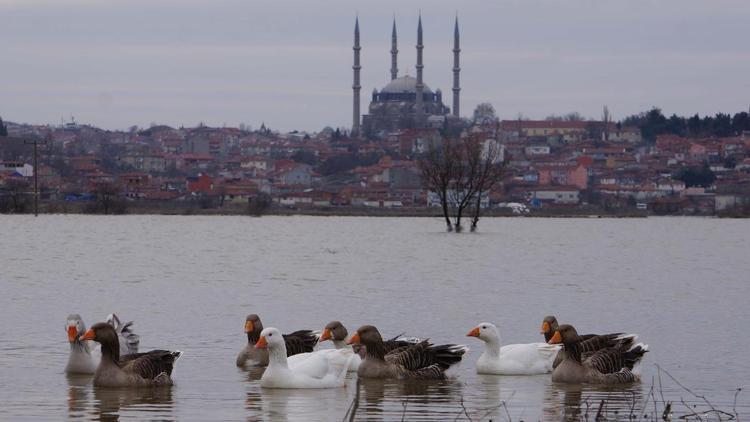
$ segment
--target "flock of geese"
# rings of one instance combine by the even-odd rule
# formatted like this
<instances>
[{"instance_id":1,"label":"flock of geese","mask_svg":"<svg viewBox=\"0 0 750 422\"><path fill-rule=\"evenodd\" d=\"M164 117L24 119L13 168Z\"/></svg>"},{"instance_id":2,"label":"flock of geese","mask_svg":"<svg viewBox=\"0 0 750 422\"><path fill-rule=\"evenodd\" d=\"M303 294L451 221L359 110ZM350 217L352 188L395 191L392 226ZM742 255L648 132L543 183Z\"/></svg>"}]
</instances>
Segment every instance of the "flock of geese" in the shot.
<instances>
[{"instance_id":1,"label":"flock of geese","mask_svg":"<svg viewBox=\"0 0 750 422\"><path fill-rule=\"evenodd\" d=\"M258 315L252 314L246 317L245 327L248 343L237 356L236 366L266 366L259 383L262 388L330 388L343 387L347 373L355 371L360 378L415 380L444 379L449 368L461 361L468 348L457 344L436 345L427 340L398 336L384 340L377 328L370 325L361 326L352 336L340 322L334 321L326 325L322 331L302 330L283 335L277 328L264 328ZM476 363L477 374L530 375L552 373L552 381L566 383L620 384L640 381L638 366L648 348L646 344L636 343L637 335L623 333L579 335L572 325L560 325L554 315L543 318L541 331L546 342L501 346L499 331L492 323L484 322L471 329L467 335L483 341L486 347ZM79 314L68 315L66 327L70 349L66 374L94 374L93 385L104 387L134 387L172 385L172 370L182 351L156 350L138 353L139 336L132 331L132 322L123 324L115 314L87 329ZM333 348L318 348L325 341L331 341Z\"/></svg>"}]
</instances>

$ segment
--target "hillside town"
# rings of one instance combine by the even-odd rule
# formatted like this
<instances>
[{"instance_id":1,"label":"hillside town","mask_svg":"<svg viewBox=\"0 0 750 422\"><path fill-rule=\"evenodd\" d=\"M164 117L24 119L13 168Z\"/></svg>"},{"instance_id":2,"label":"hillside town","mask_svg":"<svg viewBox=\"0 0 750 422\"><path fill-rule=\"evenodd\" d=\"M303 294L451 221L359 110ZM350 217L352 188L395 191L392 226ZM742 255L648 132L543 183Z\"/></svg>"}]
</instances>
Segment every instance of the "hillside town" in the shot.
<instances>
[{"instance_id":1,"label":"hillside town","mask_svg":"<svg viewBox=\"0 0 750 422\"><path fill-rule=\"evenodd\" d=\"M127 207L152 207L159 204L196 209L239 209L261 199L278 208L298 210L391 209L416 210L436 205L421 181L419 159L422 153L452 137L473 136L499 145L506 165L503 179L494 186L483 206L495 209L511 206L518 213L561 210L591 210L595 212L638 210L653 214L711 215L729 210L746 209L750 199L750 131L725 136L694 137L660 133L646 140L638 127L603 121L554 119L539 120L483 118L475 112L475 120L464 119L462 128L452 134L443 128L392 130L370 137L351 136L346 130L327 127L319 131L281 133L261 125L258 129L219 127L174 128L162 125L119 131L105 130L72 121L58 126L3 123L5 136L0 137L0 204L4 212L29 212L35 175L41 203L73 206L95 202L104 185ZM38 166L34 166L32 139L38 141Z\"/></svg>"}]
</instances>

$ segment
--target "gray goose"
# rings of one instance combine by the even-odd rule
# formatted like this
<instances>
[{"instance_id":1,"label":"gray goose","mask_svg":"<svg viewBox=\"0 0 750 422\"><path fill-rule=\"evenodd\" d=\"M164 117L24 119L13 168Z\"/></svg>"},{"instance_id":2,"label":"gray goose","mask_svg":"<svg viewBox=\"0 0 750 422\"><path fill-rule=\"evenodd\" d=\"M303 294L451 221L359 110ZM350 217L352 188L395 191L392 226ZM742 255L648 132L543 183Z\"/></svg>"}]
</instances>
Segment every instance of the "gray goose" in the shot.
<instances>
[{"instance_id":1,"label":"gray goose","mask_svg":"<svg viewBox=\"0 0 750 422\"><path fill-rule=\"evenodd\" d=\"M94 385L101 387L135 387L158 386L169 386L173 384L171 377L174 364L183 352L178 351L156 350L144 353L131 354L121 357L118 335L113 327L107 323L96 323L84 333L80 340L92 340L101 344L102 357L94 376Z\"/></svg>"},{"instance_id":2,"label":"gray goose","mask_svg":"<svg viewBox=\"0 0 750 422\"><path fill-rule=\"evenodd\" d=\"M88 341L82 341L80 338L86 330L86 326L79 314L71 314L67 316L66 325L66 329L70 346L69 360L64 371L69 374L94 374L96 370L101 357L101 352L99 347L95 347ZM132 331L132 321L123 325L115 314L110 314L107 318L107 323L113 327L117 333L119 338L121 356L137 353L139 341L139 336Z\"/></svg>"},{"instance_id":3,"label":"gray goose","mask_svg":"<svg viewBox=\"0 0 750 422\"><path fill-rule=\"evenodd\" d=\"M348 331L340 321L330 321L324 328L320 337L320 342L331 340L336 349L350 348L350 346L345 343L348 335ZM383 344L386 354L401 347L413 345L420 342L420 340L409 338L405 338L400 335L383 341Z\"/></svg>"},{"instance_id":4,"label":"gray goose","mask_svg":"<svg viewBox=\"0 0 750 422\"><path fill-rule=\"evenodd\" d=\"M581 340L577 348L581 353L584 360L600 349L620 346L629 348L633 345L637 337L635 334L615 333L601 335L593 334L578 335ZM545 316L542 323L541 332L544 336L547 343L550 340L559 326L558 322L555 316ZM567 354L564 347L557 355L553 363L553 368L555 368L566 358Z\"/></svg>"},{"instance_id":5,"label":"gray goose","mask_svg":"<svg viewBox=\"0 0 750 422\"><path fill-rule=\"evenodd\" d=\"M67 317L66 328L70 349L68 361L64 371L68 374L84 374L89 375L95 373L101 354L99 350L93 348L90 342L79 339L86 332L86 326L79 314L72 314Z\"/></svg>"},{"instance_id":6,"label":"gray goose","mask_svg":"<svg viewBox=\"0 0 750 422\"><path fill-rule=\"evenodd\" d=\"M418 343L401 347L387 353L380 333L374 326L366 325L359 328L355 334L348 340L346 344L363 344L365 351L365 356L357 371L359 377L366 378L418 380L445 379L445 371L453 365L461 361L462 357L467 350L466 346L449 344L435 346L425 340Z\"/></svg>"},{"instance_id":7,"label":"gray goose","mask_svg":"<svg viewBox=\"0 0 750 422\"><path fill-rule=\"evenodd\" d=\"M263 327L262 323L258 315L251 314L246 317L245 327L245 331L248 341L247 345L241 350L236 359L236 364L238 367L253 366L267 366L269 361L269 355L268 350L255 348L255 344L259 341ZM312 352L318 342L318 336L311 330L299 330L289 334L284 334L283 337L285 341L287 356L289 356L301 353Z\"/></svg>"},{"instance_id":8,"label":"gray goose","mask_svg":"<svg viewBox=\"0 0 750 422\"><path fill-rule=\"evenodd\" d=\"M622 384L640 381L640 377L635 370L644 355L648 350L648 346L641 343L632 346L632 342L623 342L614 347L607 347L594 352L587 358L583 359L580 346L583 341L572 325L560 325L549 340L549 344L563 344L567 353L562 363L553 370L552 377L552 382L573 383L612 384Z\"/></svg>"}]
</instances>

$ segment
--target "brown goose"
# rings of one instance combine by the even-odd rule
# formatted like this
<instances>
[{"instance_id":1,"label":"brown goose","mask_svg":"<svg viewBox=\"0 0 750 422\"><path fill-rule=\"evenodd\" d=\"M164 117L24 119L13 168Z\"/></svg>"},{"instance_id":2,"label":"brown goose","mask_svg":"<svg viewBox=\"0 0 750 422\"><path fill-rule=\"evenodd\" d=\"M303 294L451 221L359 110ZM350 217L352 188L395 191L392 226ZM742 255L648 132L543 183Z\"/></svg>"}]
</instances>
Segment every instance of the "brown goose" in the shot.
<instances>
[{"instance_id":1,"label":"brown goose","mask_svg":"<svg viewBox=\"0 0 750 422\"><path fill-rule=\"evenodd\" d=\"M588 358L583 359L580 347L583 340L571 325L560 325L549 340L550 344L563 344L567 353L565 359L552 373L552 382L575 383L610 384L621 384L641 381L636 369L643 356L648 350L648 346L641 343L632 346L632 342L623 342L614 347L607 347L594 352Z\"/></svg>"},{"instance_id":2,"label":"brown goose","mask_svg":"<svg viewBox=\"0 0 750 422\"><path fill-rule=\"evenodd\" d=\"M612 333L603 335L591 334L579 335L579 339L583 340L579 343L579 350L584 360L600 349L620 346L629 348L633 345L638 335L621 333ZM549 341L559 326L556 317L551 315L544 318L541 329L541 334L543 334L547 343ZM567 354L564 348L556 356L552 367L555 368L566 358Z\"/></svg>"},{"instance_id":3,"label":"brown goose","mask_svg":"<svg viewBox=\"0 0 750 422\"><path fill-rule=\"evenodd\" d=\"M415 380L444 379L446 370L451 366L461 361L462 357L467 350L466 346L449 344L435 346L425 340L418 343L404 346L387 353L381 336L378 330L373 326L366 325L359 328L355 334L348 340L346 344L361 344L365 346L365 356L357 371L359 377L368 378Z\"/></svg>"},{"instance_id":4,"label":"brown goose","mask_svg":"<svg viewBox=\"0 0 750 422\"><path fill-rule=\"evenodd\" d=\"M320 342L331 340L336 349L349 348L351 347L345 343L348 335L348 331L340 321L332 321L325 326L320 337ZM410 338L405 338L400 335L393 338L383 341L384 351L388 353L396 349L406 346L410 346L418 343L421 341Z\"/></svg>"},{"instance_id":5,"label":"brown goose","mask_svg":"<svg viewBox=\"0 0 750 422\"><path fill-rule=\"evenodd\" d=\"M102 387L132 387L172 385L171 375L174 363L182 355L180 351L155 350L144 353L132 354L120 357L120 347L117 333L113 327L105 322L95 324L81 336L81 340L92 340L101 344L102 357L94 376L94 385Z\"/></svg>"},{"instance_id":6,"label":"brown goose","mask_svg":"<svg viewBox=\"0 0 750 422\"><path fill-rule=\"evenodd\" d=\"M236 360L237 367L252 366L267 366L269 359L268 349L258 349L254 347L260 337L263 326L259 316L255 314L251 314L247 316L245 324L245 332L247 336L248 342L239 354ZM312 352L318 341L318 337L312 330L300 330L292 333L283 335L285 341L287 356L290 356L301 353Z\"/></svg>"}]
</instances>

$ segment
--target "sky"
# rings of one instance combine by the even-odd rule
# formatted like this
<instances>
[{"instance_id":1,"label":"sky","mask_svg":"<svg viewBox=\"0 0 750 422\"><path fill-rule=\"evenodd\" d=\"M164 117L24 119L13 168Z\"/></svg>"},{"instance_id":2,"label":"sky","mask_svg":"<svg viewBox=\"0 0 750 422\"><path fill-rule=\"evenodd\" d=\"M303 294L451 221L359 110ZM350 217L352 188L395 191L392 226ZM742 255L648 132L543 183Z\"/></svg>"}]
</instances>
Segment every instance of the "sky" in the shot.
<instances>
[{"instance_id":1,"label":"sky","mask_svg":"<svg viewBox=\"0 0 750 422\"><path fill-rule=\"evenodd\" d=\"M658 105L665 113L685 115L744 111L750 104L750 44L748 40L750 0L422 0L267 0L0 0L0 115L4 120L37 124L59 124L63 118L115 130L157 124L192 127L202 122L211 126L266 125L274 129L316 131L326 126L352 126L352 50L354 17L359 15L362 47L362 111L366 112L372 90L389 83L391 23L395 15L399 37L399 71L414 76L417 17L421 11L424 30L424 80L431 89L442 88L446 105L451 105L453 20L458 13L461 34L461 114L468 117L479 102L493 103L499 118L538 118L575 111L594 119L606 104L616 120Z\"/></svg>"}]
</instances>

